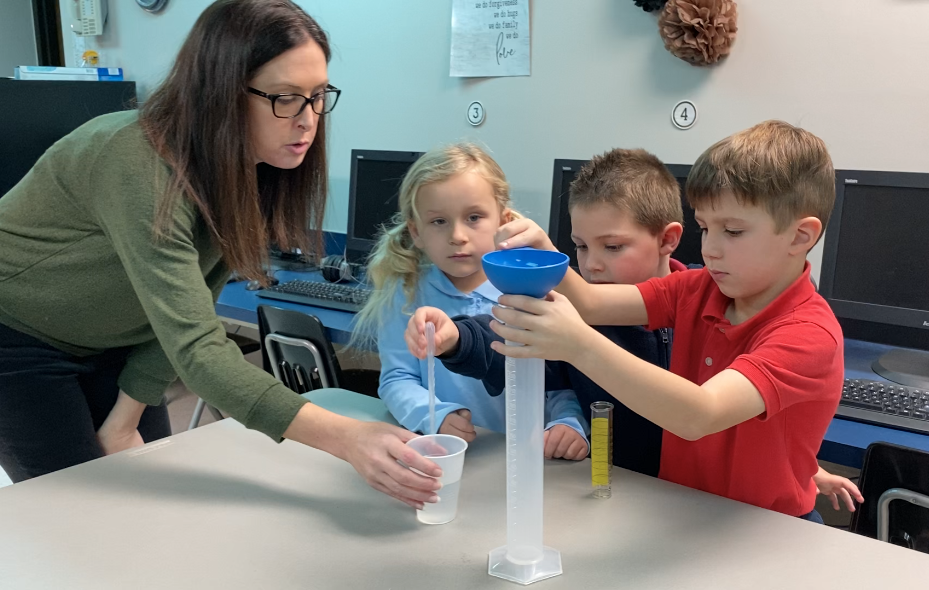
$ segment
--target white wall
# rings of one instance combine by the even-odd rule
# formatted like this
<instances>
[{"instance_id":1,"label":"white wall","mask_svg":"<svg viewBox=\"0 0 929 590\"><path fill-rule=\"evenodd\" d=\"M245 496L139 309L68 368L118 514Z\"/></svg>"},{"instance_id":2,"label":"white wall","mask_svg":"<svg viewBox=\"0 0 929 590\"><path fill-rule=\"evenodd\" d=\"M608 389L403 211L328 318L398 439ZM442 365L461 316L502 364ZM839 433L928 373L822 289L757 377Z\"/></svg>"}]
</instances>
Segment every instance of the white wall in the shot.
<instances>
[{"instance_id":1,"label":"white wall","mask_svg":"<svg viewBox=\"0 0 929 590\"><path fill-rule=\"evenodd\" d=\"M0 5L0 77L12 77L16 66L27 65L38 65L38 60L31 0L1 0Z\"/></svg>"},{"instance_id":2,"label":"white wall","mask_svg":"<svg viewBox=\"0 0 929 590\"><path fill-rule=\"evenodd\" d=\"M490 147L511 181L517 206L547 227L553 158L585 158L612 147L645 147L669 163L691 163L711 142L770 117L783 119L817 133L829 144L836 167L929 172L929 94L924 23L929 21L929 2L901 0L741 0L739 36L732 55L719 68L694 68L666 53L657 34L656 17L639 10L631 0L534 1L532 9L532 77L459 80L448 77L451 2L435 0L388 2L381 0L297 0L330 33L334 49L329 77L344 93L332 117L331 152L332 198L325 229L345 231L350 150L354 148L420 150L461 138L477 139ZM118 65L139 82L143 96L163 77L180 43L209 0L173 0L162 15L148 15L126 0L110 0L109 32L95 41L107 65ZM679 131L670 124L669 112L678 99L694 100L700 109L699 121L690 131ZM471 100L482 100L488 115L483 127L472 129L465 120L465 109ZM821 247L812 255L817 276Z\"/></svg>"}]
</instances>

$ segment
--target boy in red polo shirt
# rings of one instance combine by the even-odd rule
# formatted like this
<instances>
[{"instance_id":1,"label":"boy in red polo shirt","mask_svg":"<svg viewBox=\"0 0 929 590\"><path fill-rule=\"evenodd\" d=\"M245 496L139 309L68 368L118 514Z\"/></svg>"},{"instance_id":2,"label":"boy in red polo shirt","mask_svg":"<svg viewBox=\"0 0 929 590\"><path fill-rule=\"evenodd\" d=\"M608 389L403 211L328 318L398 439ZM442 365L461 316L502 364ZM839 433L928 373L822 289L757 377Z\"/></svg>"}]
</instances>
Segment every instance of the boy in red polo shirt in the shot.
<instances>
[{"instance_id":1,"label":"boy in red polo shirt","mask_svg":"<svg viewBox=\"0 0 929 590\"><path fill-rule=\"evenodd\" d=\"M811 284L806 256L821 236L834 203L834 170L824 143L815 135L782 122L769 121L718 142L697 159L685 190L703 234L704 269L676 273L635 285L590 285L572 271L546 301L516 296L501 297L500 304L516 309L495 309L494 331L506 339L525 344L517 348L494 342L494 349L510 356L543 358L570 362L629 408L665 429L659 478L791 515L816 520L816 455L840 398L844 378L842 332L833 313ZM634 357L593 330L589 325L647 325L649 329L674 328L676 337L669 372ZM552 247L546 236L522 225L510 235L501 227L501 247Z\"/></svg>"}]
</instances>

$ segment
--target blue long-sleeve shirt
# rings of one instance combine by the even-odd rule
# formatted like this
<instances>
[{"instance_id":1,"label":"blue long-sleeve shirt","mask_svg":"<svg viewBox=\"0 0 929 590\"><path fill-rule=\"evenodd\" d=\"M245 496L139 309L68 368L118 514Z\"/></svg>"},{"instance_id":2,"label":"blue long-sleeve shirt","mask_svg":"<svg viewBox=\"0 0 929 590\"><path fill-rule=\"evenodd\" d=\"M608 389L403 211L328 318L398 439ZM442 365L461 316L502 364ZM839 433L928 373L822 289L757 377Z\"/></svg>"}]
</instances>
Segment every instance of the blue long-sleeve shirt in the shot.
<instances>
[{"instance_id":1,"label":"blue long-sleeve shirt","mask_svg":"<svg viewBox=\"0 0 929 590\"><path fill-rule=\"evenodd\" d=\"M460 292L437 267L432 266L423 272L413 303L408 306L402 290L398 288L390 308L384 311L386 320L378 332L378 347L381 364L379 395L398 422L410 431L425 432L429 429L427 361L416 359L409 351L404 340L404 334L411 314L417 307L428 306L439 308L450 316L488 314L501 293L487 282L468 294ZM440 426L448 414L459 409L471 410L473 424L498 432L505 431L505 401L503 396L492 397L488 395L481 381L453 373L440 362L435 363L436 397L436 428ZM568 388L546 392L546 430L557 424L567 425L586 438L587 422L573 391Z\"/></svg>"}]
</instances>

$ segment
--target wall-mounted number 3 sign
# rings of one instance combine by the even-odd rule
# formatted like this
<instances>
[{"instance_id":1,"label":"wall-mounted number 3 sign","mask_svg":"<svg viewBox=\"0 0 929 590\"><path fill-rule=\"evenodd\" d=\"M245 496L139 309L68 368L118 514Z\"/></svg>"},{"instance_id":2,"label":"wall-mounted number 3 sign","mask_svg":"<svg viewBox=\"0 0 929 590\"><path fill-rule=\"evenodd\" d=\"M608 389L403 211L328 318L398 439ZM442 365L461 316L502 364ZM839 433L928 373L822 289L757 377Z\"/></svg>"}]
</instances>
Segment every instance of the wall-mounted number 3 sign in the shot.
<instances>
[{"instance_id":1,"label":"wall-mounted number 3 sign","mask_svg":"<svg viewBox=\"0 0 929 590\"><path fill-rule=\"evenodd\" d=\"M684 100L676 104L672 112L672 121L674 125L680 129L689 129L694 125L697 119L697 110L695 105L690 101Z\"/></svg>"},{"instance_id":2,"label":"wall-mounted number 3 sign","mask_svg":"<svg viewBox=\"0 0 929 590\"><path fill-rule=\"evenodd\" d=\"M484 120L485 114L483 105L479 101L474 101L469 105L467 115L468 120L471 125L476 126L480 125Z\"/></svg>"}]
</instances>

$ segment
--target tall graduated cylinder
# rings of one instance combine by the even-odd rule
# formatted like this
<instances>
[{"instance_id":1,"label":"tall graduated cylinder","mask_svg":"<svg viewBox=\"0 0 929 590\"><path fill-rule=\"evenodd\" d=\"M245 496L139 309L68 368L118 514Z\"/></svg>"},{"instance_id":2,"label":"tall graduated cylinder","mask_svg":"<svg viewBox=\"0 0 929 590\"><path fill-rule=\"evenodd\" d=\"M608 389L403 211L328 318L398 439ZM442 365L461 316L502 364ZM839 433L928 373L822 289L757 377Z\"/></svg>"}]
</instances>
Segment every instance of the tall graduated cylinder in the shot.
<instances>
[{"instance_id":1,"label":"tall graduated cylinder","mask_svg":"<svg viewBox=\"0 0 929 590\"><path fill-rule=\"evenodd\" d=\"M542 545L545 396L545 365L542 359L515 359L508 357L506 361L506 378L507 498L507 545L490 550L488 557L488 574L525 585L562 574L561 556L557 550ZM569 260L564 253L529 249L516 249L487 253L481 259L488 278L502 293L542 298L563 279ZM507 340L507 345L519 345Z\"/></svg>"},{"instance_id":2,"label":"tall graduated cylinder","mask_svg":"<svg viewBox=\"0 0 929 590\"><path fill-rule=\"evenodd\" d=\"M508 357L506 361L506 389L507 467L507 557L512 563L531 564L543 557L543 480L544 458L544 359L516 359Z\"/></svg>"}]
</instances>

